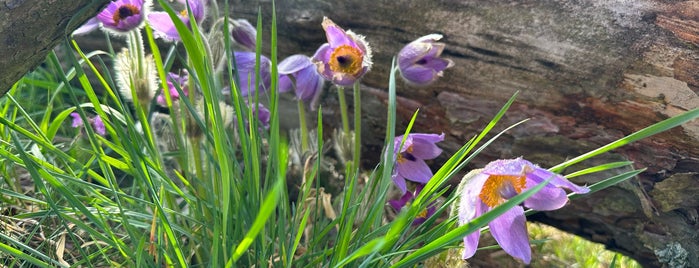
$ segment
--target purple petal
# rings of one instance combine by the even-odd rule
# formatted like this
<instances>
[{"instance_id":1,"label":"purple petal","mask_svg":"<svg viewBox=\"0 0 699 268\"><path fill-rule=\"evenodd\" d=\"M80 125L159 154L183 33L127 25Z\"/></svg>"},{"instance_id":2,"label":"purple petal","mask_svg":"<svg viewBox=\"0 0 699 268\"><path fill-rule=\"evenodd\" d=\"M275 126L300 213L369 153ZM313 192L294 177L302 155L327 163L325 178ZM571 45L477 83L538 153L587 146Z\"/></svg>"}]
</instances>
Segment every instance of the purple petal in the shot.
<instances>
[{"instance_id":1,"label":"purple petal","mask_svg":"<svg viewBox=\"0 0 699 268\"><path fill-rule=\"evenodd\" d=\"M257 108L253 108L253 111L257 114L257 118L263 128L268 129L271 115L270 111L264 106L261 104L257 104Z\"/></svg>"},{"instance_id":2,"label":"purple petal","mask_svg":"<svg viewBox=\"0 0 699 268\"><path fill-rule=\"evenodd\" d=\"M350 45L356 47L355 43L351 40L344 30L335 24L333 21L326 17L323 18L322 26L325 31L327 40L331 47L335 48L343 45Z\"/></svg>"},{"instance_id":3,"label":"purple petal","mask_svg":"<svg viewBox=\"0 0 699 268\"><path fill-rule=\"evenodd\" d=\"M435 158L441 154L442 150L434 144L440 142L444 140L444 135L443 133L439 135L435 134L414 133L409 135L412 139L412 153L415 157L423 159L431 159Z\"/></svg>"},{"instance_id":4,"label":"purple petal","mask_svg":"<svg viewBox=\"0 0 699 268\"><path fill-rule=\"evenodd\" d=\"M247 49L253 51L256 49L256 28L251 25L247 20L243 19L233 20L234 27L231 34L235 42Z\"/></svg>"},{"instance_id":5,"label":"purple petal","mask_svg":"<svg viewBox=\"0 0 699 268\"><path fill-rule=\"evenodd\" d=\"M282 93L288 92L292 90L293 88L293 84L289 75L281 75L278 80L278 84L279 92Z\"/></svg>"},{"instance_id":6,"label":"purple petal","mask_svg":"<svg viewBox=\"0 0 699 268\"><path fill-rule=\"evenodd\" d=\"M453 66L453 62L450 60L436 57L434 58L426 58L424 63L421 65L424 67L429 68L433 70L437 73L439 74L444 70L449 67Z\"/></svg>"},{"instance_id":7,"label":"purple petal","mask_svg":"<svg viewBox=\"0 0 699 268\"><path fill-rule=\"evenodd\" d=\"M438 72L433 69L424 67L419 65L414 65L400 70L400 74L402 78L410 84L418 86L423 86L428 85L437 80L439 76Z\"/></svg>"},{"instance_id":8,"label":"purple petal","mask_svg":"<svg viewBox=\"0 0 699 268\"><path fill-rule=\"evenodd\" d=\"M484 167L483 173L489 174L502 175L514 175L518 176L523 175L525 167L533 168L537 167L537 166L528 161L521 158L511 159L496 160L491 162Z\"/></svg>"},{"instance_id":9,"label":"purple petal","mask_svg":"<svg viewBox=\"0 0 699 268\"><path fill-rule=\"evenodd\" d=\"M406 193L407 191L407 187L406 183L405 178L400 175L397 171L394 171L393 175L392 173L392 180L396 186L397 187L401 190L401 193Z\"/></svg>"},{"instance_id":10,"label":"purple petal","mask_svg":"<svg viewBox=\"0 0 699 268\"><path fill-rule=\"evenodd\" d=\"M406 137L402 147L401 148L401 143L404 135L396 136L394 139L394 153L397 154L407 151L413 143L413 139L411 134L407 134L409 135Z\"/></svg>"},{"instance_id":11,"label":"purple petal","mask_svg":"<svg viewBox=\"0 0 699 268\"><path fill-rule=\"evenodd\" d=\"M399 211L413 198L413 194L410 192L406 191L405 193L400 199L396 200L391 200L387 202L397 211Z\"/></svg>"},{"instance_id":12,"label":"purple petal","mask_svg":"<svg viewBox=\"0 0 699 268\"><path fill-rule=\"evenodd\" d=\"M81 35L86 34L98 28L100 23L100 21L95 17L94 17L89 20L83 25L77 29L71 34L76 35Z\"/></svg>"},{"instance_id":13,"label":"purple petal","mask_svg":"<svg viewBox=\"0 0 699 268\"><path fill-rule=\"evenodd\" d=\"M463 239L464 242L463 259L468 259L474 256L479 242L480 234L480 230L477 230L472 233L468 235L466 235Z\"/></svg>"},{"instance_id":14,"label":"purple petal","mask_svg":"<svg viewBox=\"0 0 699 268\"><path fill-rule=\"evenodd\" d=\"M524 205L529 208L542 211L548 211L558 209L564 206L568 201L567 195L563 189L555 187L550 184L529 198L524 201ZM530 180L527 180L526 185L526 189L530 189L538 184Z\"/></svg>"},{"instance_id":15,"label":"purple petal","mask_svg":"<svg viewBox=\"0 0 699 268\"><path fill-rule=\"evenodd\" d=\"M583 186L579 186L571 182L564 177L544 169L536 167L531 173L527 174L527 178L533 180L537 182L541 182L553 177L549 184L562 188L566 188L576 193L581 194L587 193L591 190L588 188Z\"/></svg>"},{"instance_id":16,"label":"purple petal","mask_svg":"<svg viewBox=\"0 0 699 268\"><path fill-rule=\"evenodd\" d=\"M255 89L258 88L263 91L269 88L271 83L271 61L266 57L261 55L260 60L260 75L261 83L255 83L255 75L256 53L252 52L235 52L235 65L237 74L239 81L238 87L242 96L246 96L249 94L254 93Z\"/></svg>"},{"instance_id":17,"label":"purple petal","mask_svg":"<svg viewBox=\"0 0 699 268\"><path fill-rule=\"evenodd\" d=\"M312 58L312 61L316 66L318 73L325 79L332 82L333 75L332 71L329 66L328 63L333 50L328 43L324 43L326 44L321 45Z\"/></svg>"},{"instance_id":18,"label":"purple petal","mask_svg":"<svg viewBox=\"0 0 699 268\"><path fill-rule=\"evenodd\" d=\"M430 180L433 175L429 166L421 159L417 159L413 160L402 158L404 159L397 164L398 174L408 180L420 183L425 184Z\"/></svg>"},{"instance_id":19,"label":"purple petal","mask_svg":"<svg viewBox=\"0 0 699 268\"><path fill-rule=\"evenodd\" d=\"M467 259L473 256L476 252L479 241L480 234L480 230L476 230L470 234L466 235L463 240L464 240L464 251L463 258ZM481 215L487 211L487 207L481 202L479 201L474 204L470 208L473 212L474 217L463 223L460 222L460 225L466 224L472 219L477 217ZM463 208L463 202L459 208L460 212Z\"/></svg>"},{"instance_id":20,"label":"purple petal","mask_svg":"<svg viewBox=\"0 0 699 268\"><path fill-rule=\"evenodd\" d=\"M288 57L278 64L278 72L281 74L292 74L300 71L307 67L312 65L311 59L305 55L297 54Z\"/></svg>"},{"instance_id":21,"label":"purple petal","mask_svg":"<svg viewBox=\"0 0 699 268\"><path fill-rule=\"evenodd\" d=\"M529 240L526 225L526 219L524 215L524 209L520 206L516 206L489 223L490 231L492 235L505 252L514 257L522 260L524 263L529 264L531 260L531 249L529 245Z\"/></svg>"},{"instance_id":22,"label":"purple petal","mask_svg":"<svg viewBox=\"0 0 699 268\"><path fill-rule=\"evenodd\" d=\"M197 22L202 22L204 19L206 15L206 4L204 0L191 0L187 1L189 5L189 9L191 10L193 16Z\"/></svg>"},{"instance_id":23,"label":"purple petal","mask_svg":"<svg viewBox=\"0 0 699 268\"><path fill-rule=\"evenodd\" d=\"M482 170L473 170L463 177L468 180L465 185L461 189L458 211L458 217L460 225L466 224L486 211L487 209L480 199L479 195L484 184L489 176L480 172Z\"/></svg>"},{"instance_id":24,"label":"purple petal","mask_svg":"<svg viewBox=\"0 0 699 268\"><path fill-rule=\"evenodd\" d=\"M83 124L82 118L80 116L77 112L73 112L69 115L73 118L72 119L71 127L78 128L76 127L81 127Z\"/></svg>"},{"instance_id":25,"label":"purple petal","mask_svg":"<svg viewBox=\"0 0 699 268\"><path fill-rule=\"evenodd\" d=\"M319 75L314 67L309 65L308 67L298 72L296 76L296 94L299 99L306 101L312 100L318 96L322 89L324 79Z\"/></svg>"},{"instance_id":26,"label":"purple petal","mask_svg":"<svg viewBox=\"0 0 699 268\"><path fill-rule=\"evenodd\" d=\"M181 40L179 34L176 29L173 22L169 16L166 12L152 12L147 16L151 27L154 31L156 37L170 41L177 41Z\"/></svg>"}]
</instances>

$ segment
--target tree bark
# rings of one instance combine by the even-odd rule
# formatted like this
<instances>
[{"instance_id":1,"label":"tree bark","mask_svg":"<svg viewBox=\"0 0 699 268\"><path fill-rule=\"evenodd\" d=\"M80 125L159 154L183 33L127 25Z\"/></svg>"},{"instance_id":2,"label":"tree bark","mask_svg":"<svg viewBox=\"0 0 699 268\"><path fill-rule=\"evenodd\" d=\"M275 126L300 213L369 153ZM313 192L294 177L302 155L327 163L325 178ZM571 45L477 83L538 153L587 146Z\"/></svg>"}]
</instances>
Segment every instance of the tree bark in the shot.
<instances>
[{"instance_id":1,"label":"tree bark","mask_svg":"<svg viewBox=\"0 0 699 268\"><path fill-rule=\"evenodd\" d=\"M4 95L10 87L29 70L34 68L44 61L47 54L67 35L97 13L109 0L2 0L0 4L0 59L0 96Z\"/></svg>"},{"instance_id":2,"label":"tree bark","mask_svg":"<svg viewBox=\"0 0 699 268\"><path fill-rule=\"evenodd\" d=\"M469 167L481 167L491 160L522 156L543 166L551 166L615 140L654 123L699 106L699 1L665 1L655 0L621 1L595 0L565 1L457 1L453 0L377 1L370 0L344 1L297 0L293 1L276 1L280 58L297 53L311 55L326 39L319 23L325 15L346 29L365 35L374 52L374 65L363 81L363 139L367 167L378 162L384 136L386 91L391 59L403 45L423 35L441 32L447 45L443 55L455 61L455 67L446 71L443 79L428 87L416 88L399 83L399 129L404 128L412 113L420 107L420 113L414 128L415 132L447 133L447 138L441 145L446 153L432 164L434 169L485 125L515 91L522 92L500 125L500 129L525 118L532 120L508 133L473 161ZM648 266L684 266L699 267L699 229L697 217L699 186L699 124L696 120L665 133L627 146L588 162L592 165L610 161L631 160L636 168L648 168L646 172L628 182L575 201L559 211L538 213L530 218L582 236L628 255ZM232 3L233 16L255 20L260 2L239 0ZM336 93L331 89L326 92L322 102L327 125L337 126ZM591 184L615 173L608 173L573 179L579 184ZM269 29L271 3L262 2L265 27Z\"/></svg>"}]
</instances>

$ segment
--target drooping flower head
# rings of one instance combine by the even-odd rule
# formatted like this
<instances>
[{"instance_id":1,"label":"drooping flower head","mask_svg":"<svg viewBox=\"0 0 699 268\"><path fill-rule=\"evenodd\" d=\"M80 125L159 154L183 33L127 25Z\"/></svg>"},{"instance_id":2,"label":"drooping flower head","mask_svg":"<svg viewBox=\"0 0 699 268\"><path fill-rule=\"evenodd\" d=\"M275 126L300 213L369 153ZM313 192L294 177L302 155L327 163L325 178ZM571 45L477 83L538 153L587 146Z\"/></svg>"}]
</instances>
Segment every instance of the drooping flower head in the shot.
<instances>
[{"instance_id":1,"label":"drooping flower head","mask_svg":"<svg viewBox=\"0 0 699 268\"><path fill-rule=\"evenodd\" d=\"M324 83L324 79L318 74L317 69L308 56L298 54L288 57L278 64L278 70L280 75L279 82L279 92L287 92L294 89L297 98L304 101L310 101L312 108L316 106L318 100L321 94Z\"/></svg>"},{"instance_id":2,"label":"drooping flower head","mask_svg":"<svg viewBox=\"0 0 699 268\"><path fill-rule=\"evenodd\" d=\"M233 27L231 33L233 40L237 44L246 50L251 51L255 51L256 47L256 39L257 33L256 28L251 25L246 19L238 19L233 21Z\"/></svg>"},{"instance_id":3,"label":"drooping flower head","mask_svg":"<svg viewBox=\"0 0 699 268\"><path fill-rule=\"evenodd\" d=\"M256 77L255 69L256 63L256 53L252 52L234 52L235 62L235 71L239 80L238 88L240 91L241 96L247 96L254 93L256 89L264 92L271 87L271 61L266 57L260 54L260 82L256 83L255 81Z\"/></svg>"},{"instance_id":4,"label":"drooping flower head","mask_svg":"<svg viewBox=\"0 0 699 268\"><path fill-rule=\"evenodd\" d=\"M153 29L156 37L169 41L180 41L181 39L173 22L169 15L165 12L153 12L148 15L148 22ZM192 12L192 16L199 25L206 17L206 4L205 0L178 0L177 2L184 4L186 6L177 16L181 21L191 29L190 17L187 8L187 4Z\"/></svg>"},{"instance_id":5,"label":"drooping flower head","mask_svg":"<svg viewBox=\"0 0 699 268\"><path fill-rule=\"evenodd\" d=\"M437 79L442 76L444 70L454 65L451 60L441 58L440 56L446 44L437 42L443 36L438 34L431 34L422 37L408 44L399 52L397 59L401 77L410 84L421 86L429 85Z\"/></svg>"},{"instance_id":6,"label":"drooping flower head","mask_svg":"<svg viewBox=\"0 0 699 268\"><path fill-rule=\"evenodd\" d=\"M346 31L339 27L332 21L326 17L322 23L328 42L321 46L313 57L313 61L316 65L320 74L326 79L339 86L349 86L359 79L370 69L372 64L371 57L371 51L363 36L358 35L350 31Z\"/></svg>"},{"instance_id":7,"label":"drooping flower head","mask_svg":"<svg viewBox=\"0 0 699 268\"><path fill-rule=\"evenodd\" d=\"M426 184L433 175L431 170L424 160L436 158L443 151L435 144L444 140L444 134L432 134L414 133L407 136L405 142L401 149L400 147L403 136L399 136L394 139L394 151L396 158L396 162L392 177L392 179L396 186L404 193L407 191L406 180L408 180L422 184Z\"/></svg>"},{"instance_id":8,"label":"drooping flower head","mask_svg":"<svg viewBox=\"0 0 699 268\"><path fill-rule=\"evenodd\" d=\"M135 29L142 27L144 23L146 14L150 7L151 3L149 0L117 0L109 3L95 18L88 20L88 22L76 30L73 34L84 34L93 30L101 25L103 29L118 35L123 35Z\"/></svg>"},{"instance_id":9,"label":"drooping flower head","mask_svg":"<svg viewBox=\"0 0 699 268\"><path fill-rule=\"evenodd\" d=\"M398 200L389 200L388 202L391 207L398 212L416 197L420 193L424 186L423 184L418 184L414 192L406 191L404 195ZM418 225L423 223L436 212L436 205L429 205L425 210L421 211L413 221L412 225Z\"/></svg>"},{"instance_id":10,"label":"drooping flower head","mask_svg":"<svg viewBox=\"0 0 699 268\"><path fill-rule=\"evenodd\" d=\"M173 102L179 100L180 96L175 84L177 84L183 92L185 96L188 96L188 88L187 84L188 80L188 74L186 70L182 73L184 74L180 75L170 72L168 73L167 78L167 83L169 92ZM164 94L166 94L165 92L161 92L157 97L156 101L160 106L167 107L167 103Z\"/></svg>"},{"instance_id":11,"label":"drooping flower head","mask_svg":"<svg viewBox=\"0 0 699 268\"><path fill-rule=\"evenodd\" d=\"M550 179L552 180L544 188L526 200L523 205L532 209L545 211L559 209L568 202L567 193L561 188L565 188L580 194L589 192L589 188L576 185L559 175L537 166L528 161L521 158L505 160L497 160L490 163L478 172L473 172L465 176L462 182L458 212L459 224L462 225L467 223L522 192ZM528 264L531 259L531 251L526 226L526 220L523 207L518 205L489 223L490 232L499 245L510 255ZM473 257L477 248L480 232L476 231L464 237L464 259Z\"/></svg>"},{"instance_id":12,"label":"drooping flower head","mask_svg":"<svg viewBox=\"0 0 699 268\"><path fill-rule=\"evenodd\" d=\"M88 123L91 124L94 130L98 135L105 136L106 134L106 129L104 124L102 120L99 116L95 116L91 118L88 118ZM74 112L69 115L73 118L72 119L71 127L76 128L82 127L84 124L83 120L77 112Z\"/></svg>"}]
</instances>

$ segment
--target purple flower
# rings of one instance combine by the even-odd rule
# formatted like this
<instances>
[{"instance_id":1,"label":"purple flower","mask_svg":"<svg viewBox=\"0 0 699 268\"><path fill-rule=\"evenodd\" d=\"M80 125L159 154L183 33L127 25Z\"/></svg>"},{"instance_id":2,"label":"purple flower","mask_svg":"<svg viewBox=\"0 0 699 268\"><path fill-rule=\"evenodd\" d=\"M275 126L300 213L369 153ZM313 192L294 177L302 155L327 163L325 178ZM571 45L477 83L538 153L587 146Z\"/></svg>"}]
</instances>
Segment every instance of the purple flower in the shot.
<instances>
[{"instance_id":1,"label":"purple flower","mask_svg":"<svg viewBox=\"0 0 699 268\"><path fill-rule=\"evenodd\" d=\"M180 41L181 39L170 16L165 12L153 12L147 15L149 23L153 29L156 37L169 41ZM178 18L191 29L191 24L189 15L186 6L188 4L193 16L197 23L201 23L205 19L206 13L206 4L205 0L178 0L177 2L184 4L185 8L178 14Z\"/></svg>"},{"instance_id":2,"label":"purple flower","mask_svg":"<svg viewBox=\"0 0 699 268\"><path fill-rule=\"evenodd\" d=\"M241 96L246 96L250 94L254 94L255 89L258 88L262 92L271 87L271 61L266 57L260 54L260 77L261 81L256 86L255 77L256 53L252 52L234 52L235 60L235 69L237 73L239 83L237 85L240 90Z\"/></svg>"},{"instance_id":3,"label":"purple flower","mask_svg":"<svg viewBox=\"0 0 699 268\"><path fill-rule=\"evenodd\" d=\"M296 97L301 100L311 102L311 107L315 107L321 94L324 83L324 79L318 74L317 69L312 62L310 58L304 55L297 54L289 57L280 62L278 66L278 70L280 75L279 82L279 92L287 92L295 88Z\"/></svg>"},{"instance_id":4,"label":"purple flower","mask_svg":"<svg viewBox=\"0 0 699 268\"><path fill-rule=\"evenodd\" d=\"M106 135L106 129L104 124L102 120L99 116L95 116L91 118L88 118L88 122L91 124L94 129L95 133L99 135L104 136ZM82 127L84 124L83 120L77 112L74 112L69 115L73 118L72 119L71 127L75 128Z\"/></svg>"},{"instance_id":5,"label":"purple flower","mask_svg":"<svg viewBox=\"0 0 699 268\"><path fill-rule=\"evenodd\" d=\"M481 171L466 181L462 188L458 213L460 225L465 224L520 193L552 178L549 184L528 199L524 201L524 206L537 210L554 210L562 207L569 201L563 187L577 193L589 193L589 188L576 185L559 175L541 168L522 158L505 160L497 160L490 163ZM523 206L516 206L489 223L490 232L499 245L510 255L528 264L531 259L531 251L526 226L526 220ZM464 259L473 257L477 248L480 232L476 231L464 237Z\"/></svg>"},{"instance_id":6,"label":"purple flower","mask_svg":"<svg viewBox=\"0 0 699 268\"><path fill-rule=\"evenodd\" d=\"M168 91L173 102L179 100L180 96L178 91L173 82L177 83L179 85L185 96L188 96L188 90L187 86L188 78L188 74L186 70L181 76L171 72L168 73L167 78ZM157 96L156 102L160 105L167 108L167 104L164 91Z\"/></svg>"},{"instance_id":7,"label":"purple flower","mask_svg":"<svg viewBox=\"0 0 699 268\"><path fill-rule=\"evenodd\" d=\"M247 20L243 19L233 20L233 28L231 34L234 41L242 47L250 51L256 51L256 28L251 25Z\"/></svg>"},{"instance_id":8,"label":"purple flower","mask_svg":"<svg viewBox=\"0 0 699 268\"><path fill-rule=\"evenodd\" d=\"M404 193L407 192L406 179L412 181L422 184L426 184L433 175L431 170L424 160L436 158L443 151L435 144L444 140L444 135L415 133L416 134L408 134L402 148L400 146L403 136L399 136L394 139L394 151L396 158L396 164L393 172L392 179L396 186Z\"/></svg>"},{"instance_id":9,"label":"purple flower","mask_svg":"<svg viewBox=\"0 0 699 268\"><path fill-rule=\"evenodd\" d=\"M445 69L453 66L452 60L439 58L446 44L437 42L443 35L435 34L431 34L422 37L408 44L399 52L397 60L401 76L410 84L421 86L429 85L442 75Z\"/></svg>"},{"instance_id":10,"label":"purple flower","mask_svg":"<svg viewBox=\"0 0 699 268\"><path fill-rule=\"evenodd\" d=\"M96 17L89 20L82 26L75 30L73 34L85 34L97 28L101 25L103 29L118 35L122 35L143 26L145 15L151 4L151 2L146 0L117 0L109 3L106 8L99 13Z\"/></svg>"},{"instance_id":11,"label":"purple flower","mask_svg":"<svg viewBox=\"0 0 699 268\"><path fill-rule=\"evenodd\" d=\"M313 57L313 61L316 65L320 74L326 79L339 86L349 86L362 77L370 68L372 64L371 59L371 50L363 37L350 31L346 32L329 19L325 17L322 23L328 42L321 46Z\"/></svg>"},{"instance_id":12,"label":"purple flower","mask_svg":"<svg viewBox=\"0 0 699 268\"><path fill-rule=\"evenodd\" d=\"M409 202L413 200L414 197L418 195L425 185L419 183L414 192L406 191L404 195L400 199L396 200L389 200L388 202L390 206L398 212L400 212L402 208L406 206ZM424 223L427 219L433 215L436 209L435 205L429 205L425 210L421 211L413 221L412 225L418 225Z\"/></svg>"}]
</instances>

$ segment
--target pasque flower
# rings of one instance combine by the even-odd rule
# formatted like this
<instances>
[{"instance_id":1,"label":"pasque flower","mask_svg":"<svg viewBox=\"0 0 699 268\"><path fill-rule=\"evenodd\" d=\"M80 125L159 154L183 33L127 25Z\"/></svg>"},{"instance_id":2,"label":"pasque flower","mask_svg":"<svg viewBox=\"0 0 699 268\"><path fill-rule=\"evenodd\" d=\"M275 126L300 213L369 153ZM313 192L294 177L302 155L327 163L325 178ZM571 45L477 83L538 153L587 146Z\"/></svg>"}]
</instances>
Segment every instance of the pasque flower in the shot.
<instances>
[{"instance_id":1,"label":"pasque flower","mask_svg":"<svg viewBox=\"0 0 699 268\"><path fill-rule=\"evenodd\" d=\"M436 158L443 151L435 144L444 140L444 134L434 134L414 133L407 136L402 148L400 147L403 136L399 136L394 139L394 151L396 158L396 164L393 172L392 179L396 186L404 193L407 191L406 180L408 180L422 184L426 184L433 175L431 170L424 160Z\"/></svg>"},{"instance_id":2,"label":"pasque flower","mask_svg":"<svg viewBox=\"0 0 699 268\"><path fill-rule=\"evenodd\" d=\"M99 116L95 116L91 118L88 118L88 123L91 124L96 134L103 136L106 135L106 129L104 124L102 120ZM71 127L78 128L78 127L82 127L84 124L83 120L77 112L74 112L69 115L73 118L72 119Z\"/></svg>"},{"instance_id":3,"label":"pasque flower","mask_svg":"<svg viewBox=\"0 0 699 268\"><path fill-rule=\"evenodd\" d=\"M279 92L287 92L294 89L297 98L304 101L311 101L311 107L315 107L322 91L324 80L317 71L317 69L308 56L298 54L288 57L278 64L278 71L280 75L279 82Z\"/></svg>"},{"instance_id":4,"label":"pasque flower","mask_svg":"<svg viewBox=\"0 0 699 268\"><path fill-rule=\"evenodd\" d=\"M389 200L388 202L391 207L398 212L410 202L420 193L424 186L423 184L418 184L414 192L406 191L404 195L398 200ZM424 222L435 213L436 209L435 205L429 205L426 209L419 213L411 225L418 225Z\"/></svg>"},{"instance_id":5,"label":"pasque flower","mask_svg":"<svg viewBox=\"0 0 699 268\"><path fill-rule=\"evenodd\" d=\"M256 83L255 81L256 77L255 69L256 63L256 52L234 52L235 62L235 71L239 82L238 87L242 96L246 96L254 93L257 88L261 93L271 87L271 61L266 57L260 54L260 82Z\"/></svg>"},{"instance_id":6,"label":"pasque flower","mask_svg":"<svg viewBox=\"0 0 699 268\"><path fill-rule=\"evenodd\" d=\"M371 59L371 51L363 36L358 35L350 31L345 31L328 18L324 18L322 24L325 31L328 43L323 44L317 51L313 57L313 61L316 65L320 74L326 79L339 86L349 86L362 77L370 68L372 64Z\"/></svg>"},{"instance_id":7,"label":"pasque flower","mask_svg":"<svg viewBox=\"0 0 699 268\"><path fill-rule=\"evenodd\" d=\"M236 44L249 51L255 51L256 47L256 28L251 25L246 19L238 19L233 21L233 28L231 32L231 35Z\"/></svg>"},{"instance_id":8,"label":"pasque flower","mask_svg":"<svg viewBox=\"0 0 699 268\"><path fill-rule=\"evenodd\" d=\"M427 85L435 81L442 76L444 70L454 65L451 60L441 58L440 56L446 44L437 42L443 36L438 34L431 34L422 37L408 44L399 53L397 59L401 77L410 84L421 86Z\"/></svg>"},{"instance_id":9,"label":"pasque flower","mask_svg":"<svg viewBox=\"0 0 699 268\"><path fill-rule=\"evenodd\" d=\"M165 12L153 12L148 15L148 20L151 27L153 28L155 36L169 41L180 41L181 39L170 16ZM192 17L196 20L197 23L201 23L206 17L206 4L205 0L178 0L177 2L184 4L186 6L177 16L184 24L191 28L190 17L186 5L188 5L192 13Z\"/></svg>"},{"instance_id":10,"label":"pasque flower","mask_svg":"<svg viewBox=\"0 0 699 268\"><path fill-rule=\"evenodd\" d=\"M73 34L85 34L97 28L101 25L103 29L107 30L112 33L120 35L130 32L132 30L142 27L144 22L147 11L150 8L151 2L146 0L117 0L109 3L96 17L89 20L82 26L75 30Z\"/></svg>"},{"instance_id":11,"label":"pasque flower","mask_svg":"<svg viewBox=\"0 0 699 268\"><path fill-rule=\"evenodd\" d=\"M520 193L545 181L551 179L548 185L525 201L524 206L532 209L545 211L559 209L569 201L563 187L577 193L589 193L589 188L576 185L559 175L537 166L528 161L521 158L516 159L494 161L485 166L482 170L469 178L465 177L460 187L461 191L458 212L459 224L463 225L476 218ZM528 264L531 259L531 251L526 226L526 220L523 207L518 205L514 207L489 223L490 232L499 245L510 255ZM477 248L480 232L476 231L464 237L464 258L469 258L473 256Z\"/></svg>"}]
</instances>

